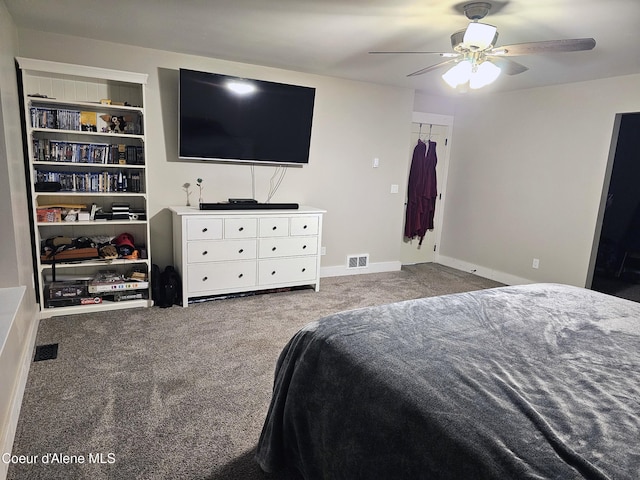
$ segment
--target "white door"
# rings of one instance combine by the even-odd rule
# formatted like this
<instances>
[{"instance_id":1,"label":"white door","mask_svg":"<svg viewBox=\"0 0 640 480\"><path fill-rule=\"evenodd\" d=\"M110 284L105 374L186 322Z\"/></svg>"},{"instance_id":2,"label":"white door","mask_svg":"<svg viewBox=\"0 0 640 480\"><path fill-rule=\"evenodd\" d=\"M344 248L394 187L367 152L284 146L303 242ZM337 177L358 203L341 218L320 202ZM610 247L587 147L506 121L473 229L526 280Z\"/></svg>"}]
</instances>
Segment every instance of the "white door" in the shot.
<instances>
[{"instance_id":1,"label":"white door","mask_svg":"<svg viewBox=\"0 0 640 480\"><path fill-rule=\"evenodd\" d=\"M430 140L436 143L436 152L437 158L436 173L438 197L436 203L434 218L434 229L427 231L421 246L418 238L410 239L404 238L404 221L403 226L400 261L403 265L421 263L433 262L435 258L435 251L434 247L439 237L439 230L441 226L442 200L445 182L446 165L448 158L448 154L450 130L450 125L416 122L414 117L411 130L411 155L419 138L426 142ZM405 220L406 213L408 175L404 186L405 197Z\"/></svg>"}]
</instances>

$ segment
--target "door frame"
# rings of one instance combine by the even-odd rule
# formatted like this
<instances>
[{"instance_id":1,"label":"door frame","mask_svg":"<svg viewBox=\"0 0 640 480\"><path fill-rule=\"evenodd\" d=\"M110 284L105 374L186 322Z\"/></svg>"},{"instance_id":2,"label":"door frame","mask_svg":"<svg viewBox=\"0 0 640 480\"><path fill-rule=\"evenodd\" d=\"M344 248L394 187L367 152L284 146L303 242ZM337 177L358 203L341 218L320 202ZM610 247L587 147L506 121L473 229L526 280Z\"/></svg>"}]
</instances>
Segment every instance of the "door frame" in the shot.
<instances>
[{"instance_id":1,"label":"door frame","mask_svg":"<svg viewBox=\"0 0 640 480\"><path fill-rule=\"evenodd\" d=\"M439 215L436 216L434 224L435 239L434 239L436 247L434 254L434 263L439 263L441 240L444 212L449 164L453 133L454 118L453 116L424 112L418 112L414 111L412 115L412 123L433 124L431 125L447 126L447 131L446 135L447 141L447 148L443 159L438 158L438 163L442 162L442 178L437 178L438 203Z\"/></svg>"},{"instance_id":2,"label":"door frame","mask_svg":"<svg viewBox=\"0 0 640 480\"><path fill-rule=\"evenodd\" d=\"M612 134L610 144L609 153L605 170L598 212L596 220L595 229L585 283L585 288L592 288L595 274L596 263L606 210L608 196L617 154L621 125L625 116L630 115L638 115L640 112L633 111L615 114Z\"/></svg>"}]
</instances>

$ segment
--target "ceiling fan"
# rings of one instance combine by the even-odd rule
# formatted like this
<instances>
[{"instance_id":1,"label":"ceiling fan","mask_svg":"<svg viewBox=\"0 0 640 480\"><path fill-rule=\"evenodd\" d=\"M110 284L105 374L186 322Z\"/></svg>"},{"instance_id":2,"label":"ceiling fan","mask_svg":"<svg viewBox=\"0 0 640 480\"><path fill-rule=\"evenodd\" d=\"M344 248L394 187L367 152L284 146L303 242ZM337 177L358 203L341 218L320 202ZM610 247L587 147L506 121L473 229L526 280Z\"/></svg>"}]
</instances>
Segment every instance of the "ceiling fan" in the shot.
<instances>
[{"instance_id":1,"label":"ceiling fan","mask_svg":"<svg viewBox=\"0 0 640 480\"><path fill-rule=\"evenodd\" d=\"M492 3L484 2L472 2L463 6L464 13L471 22L466 29L451 34L451 44L454 52L443 53L438 52L402 51L374 51L368 53L375 54L437 54L448 60L415 71L406 76L417 76L444 67L454 65L442 77L452 88L461 87L480 88L494 81L503 72L508 75L515 75L527 71L527 67L506 57L539 54L592 50L597 42L592 38L584 38L530 42L496 47L498 32L496 27L480 22L489 12Z\"/></svg>"}]
</instances>

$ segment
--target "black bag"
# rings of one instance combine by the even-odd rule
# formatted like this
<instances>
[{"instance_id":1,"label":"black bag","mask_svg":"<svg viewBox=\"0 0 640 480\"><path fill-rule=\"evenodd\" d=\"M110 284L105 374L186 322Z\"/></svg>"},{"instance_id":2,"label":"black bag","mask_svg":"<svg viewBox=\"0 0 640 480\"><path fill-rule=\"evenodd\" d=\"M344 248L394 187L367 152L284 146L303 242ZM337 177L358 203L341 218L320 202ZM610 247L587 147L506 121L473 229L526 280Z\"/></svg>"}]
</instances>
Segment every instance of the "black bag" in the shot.
<instances>
[{"instance_id":1,"label":"black bag","mask_svg":"<svg viewBox=\"0 0 640 480\"><path fill-rule=\"evenodd\" d=\"M180 277L178 273L173 266L167 266L161 274L159 269L155 263L152 267L152 293L155 305L163 308L167 308L176 304L181 305L182 289L182 285Z\"/></svg>"}]
</instances>

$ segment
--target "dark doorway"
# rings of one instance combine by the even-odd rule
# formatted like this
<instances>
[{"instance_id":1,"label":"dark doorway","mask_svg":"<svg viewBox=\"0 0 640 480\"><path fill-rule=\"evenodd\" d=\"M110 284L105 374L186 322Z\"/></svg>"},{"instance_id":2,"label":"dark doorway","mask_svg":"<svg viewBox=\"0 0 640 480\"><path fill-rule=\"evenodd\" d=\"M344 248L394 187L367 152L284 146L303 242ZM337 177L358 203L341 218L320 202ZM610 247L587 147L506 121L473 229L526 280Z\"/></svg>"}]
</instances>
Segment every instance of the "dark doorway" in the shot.
<instances>
[{"instance_id":1,"label":"dark doorway","mask_svg":"<svg viewBox=\"0 0 640 480\"><path fill-rule=\"evenodd\" d=\"M614 146L615 150L609 185L604 207L604 212L591 288L598 291L640 302L640 113L620 114L618 137Z\"/></svg>"}]
</instances>

